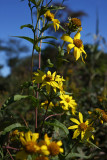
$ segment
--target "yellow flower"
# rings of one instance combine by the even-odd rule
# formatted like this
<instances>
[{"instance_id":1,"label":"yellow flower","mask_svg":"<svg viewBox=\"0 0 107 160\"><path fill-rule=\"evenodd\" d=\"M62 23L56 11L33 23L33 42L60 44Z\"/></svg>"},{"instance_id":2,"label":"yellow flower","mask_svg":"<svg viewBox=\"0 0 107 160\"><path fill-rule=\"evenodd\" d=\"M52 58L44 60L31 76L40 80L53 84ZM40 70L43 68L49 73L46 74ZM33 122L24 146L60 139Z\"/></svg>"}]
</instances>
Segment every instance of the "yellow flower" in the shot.
<instances>
[{"instance_id":1,"label":"yellow flower","mask_svg":"<svg viewBox=\"0 0 107 160\"><path fill-rule=\"evenodd\" d=\"M48 101L45 101L41 103L41 107L45 108L46 109L47 109ZM51 110L54 105L51 101L49 104L49 107Z\"/></svg>"},{"instance_id":2,"label":"yellow flower","mask_svg":"<svg viewBox=\"0 0 107 160\"><path fill-rule=\"evenodd\" d=\"M89 136L93 137L92 134L89 134L95 129L88 124L89 123L88 120L85 122L83 122L83 116L81 112L79 112L79 117L80 123L77 119L73 118L70 118L71 121L77 124L69 127L67 128L70 129L77 129L74 131L73 138L73 139L77 138L81 133L81 140L83 140L83 138L87 139L88 141L89 137Z\"/></svg>"},{"instance_id":3,"label":"yellow flower","mask_svg":"<svg viewBox=\"0 0 107 160\"><path fill-rule=\"evenodd\" d=\"M54 92L56 92L56 88L61 89L63 88L59 88L61 87L57 84L61 81L61 82L65 80L59 76L61 75L56 75L56 73L55 71L52 75L50 71L46 72L48 73L46 74L43 72L39 70L38 69L38 73L34 73L35 76L33 82L39 83L43 83L41 84L41 88L45 86L46 86L47 93L49 94L51 87L53 88Z\"/></svg>"},{"instance_id":4,"label":"yellow flower","mask_svg":"<svg viewBox=\"0 0 107 160\"><path fill-rule=\"evenodd\" d=\"M53 22L54 28L56 33L56 28L58 31L60 22L58 19L54 19L54 14L49 11L51 10L47 10L45 14L44 15L48 20Z\"/></svg>"},{"instance_id":5,"label":"yellow flower","mask_svg":"<svg viewBox=\"0 0 107 160\"><path fill-rule=\"evenodd\" d=\"M91 116L95 119L99 119L102 124L105 122L107 122L107 115L105 111L99 108L96 108L96 110L95 108L93 112L89 111L87 112L91 115L93 115Z\"/></svg>"},{"instance_id":6,"label":"yellow flower","mask_svg":"<svg viewBox=\"0 0 107 160\"><path fill-rule=\"evenodd\" d=\"M61 104L63 109L65 110L69 110L70 107L72 109L72 113L75 114L77 104L73 98L71 98L73 97L68 95L62 94L59 96L62 100L60 101L60 105Z\"/></svg>"},{"instance_id":7,"label":"yellow flower","mask_svg":"<svg viewBox=\"0 0 107 160\"><path fill-rule=\"evenodd\" d=\"M20 136L20 140L25 149L26 152L31 154L36 152L40 150L40 148L37 144L37 142L36 142L39 137L39 134L37 133L33 133L30 131L26 133L25 134L24 136Z\"/></svg>"},{"instance_id":8,"label":"yellow flower","mask_svg":"<svg viewBox=\"0 0 107 160\"><path fill-rule=\"evenodd\" d=\"M61 149L62 143L62 141L54 142L56 141L51 141L50 142L51 138L49 138L47 134L45 134L44 139L45 142L47 146L50 153L50 155L55 156L59 154L59 153L63 153L64 151L62 147Z\"/></svg>"},{"instance_id":9,"label":"yellow flower","mask_svg":"<svg viewBox=\"0 0 107 160\"><path fill-rule=\"evenodd\" d=\"M87 55L84 49L84 47L82 41L80 39L80 35L81 37L80 32L77 32L75 36L74 35L74 39L73 39L67 34L62 34L64 35L60 38L65 41L69 42L71 43L67 45L67 49L68 55L70 51L73 47L74 49L74 56L76 59L77 61L80 57L81 55L83 63L84 61L82 55L82 51L85 55L85 59Z\"/></svg>"}]
</instances>

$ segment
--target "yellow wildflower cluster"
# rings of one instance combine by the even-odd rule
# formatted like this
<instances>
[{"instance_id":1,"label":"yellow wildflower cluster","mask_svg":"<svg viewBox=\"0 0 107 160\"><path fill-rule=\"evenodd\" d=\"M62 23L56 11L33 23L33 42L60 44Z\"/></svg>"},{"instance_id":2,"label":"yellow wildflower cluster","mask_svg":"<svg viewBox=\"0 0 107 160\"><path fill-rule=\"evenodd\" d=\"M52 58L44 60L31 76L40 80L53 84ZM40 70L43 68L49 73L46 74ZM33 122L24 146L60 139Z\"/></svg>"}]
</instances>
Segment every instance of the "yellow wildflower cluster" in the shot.
<instances>
[{"instance_id":1,"label":"yellow wildflower cluster","mask_svg":"<svg viewBox=\"0 0 107 160\"><path fill-rule=\"evenodd\" d=\"M61 92L62 90L63 81L65 81L60 75L56 75L56 73L55 71L52 75L51 72L52 71L48 71L45 75L45 73L39 70L37 70L39 71L34 73L34 78L33 82L40 83L41 83L40 89L41 88L45 86L46 86L46 90L49 95L51 88L52 87L54 91L55 92L56 92L56 88L58 88Z\"/></svg>"},{"instance_id":2,"label":"yellow wildflower cluster","mask_svg":"<svg viewBox=\"0 0 107 160\"><path fill-rule=\"evenodd\" d=\"M82 40L80 40L81 35L80 32L82 30L81 23L80 19L76 18L72 18L68 24L67 24L70 30L72 30L70 31L68 31L68 33L62 35L61 39L64 41L69 42L69 44L67 46L67 52L69 55L70 50L74 48L74 56L76 60L77 61L80 57L81 56L83 62L84 62L82 54L82 51L85 55L85 59L87 55L84 49L84 46ZM70 36L71 31L73 31L72 32L76 31L77 29L77 32L74 37L73 40Z\"/></svg>"},{"instance_id":3,"label":"yellow wildflower cluster","mask_svg":"<svg viewBox=\"0 0 107 160\"><path fill-rule=\"evenodd\" d=\"M31 154L31 155L33 154L37 155L37 156L36 160L48 160L48 156L55 156L61 153L63 153L63 148L61 148L62 144L62 142L61 141L55 142L57 141L51 141L51 137L50 139L46 133L44 136L44 140L40 140L38 143L39 133L33 133L30 131L28 131L28 132L22 135L20 135L20 139L19 137L21 144L22 142L23 148L23 149L16 154L16 160L24 160L22 159L26 160L28 155Z\"/></svg>"}]
</instances>

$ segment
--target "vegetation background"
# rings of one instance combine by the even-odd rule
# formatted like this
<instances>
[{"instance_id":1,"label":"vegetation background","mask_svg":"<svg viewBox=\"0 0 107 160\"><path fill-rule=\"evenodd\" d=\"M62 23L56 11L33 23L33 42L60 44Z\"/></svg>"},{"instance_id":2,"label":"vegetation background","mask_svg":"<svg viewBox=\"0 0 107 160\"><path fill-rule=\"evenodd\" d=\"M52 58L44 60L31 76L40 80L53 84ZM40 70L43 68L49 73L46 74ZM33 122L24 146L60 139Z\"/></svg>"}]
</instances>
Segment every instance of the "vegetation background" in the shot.
<instances>
[{"instance_id":1,"label":"vegetation background","mask_svg":"<svg viewBox=\"0 0 107 160\"><path fill-rule=\"evenodd\" d=\"M66 81L65 87L68 92L72 92L74 97L78 104L79 108L86 117L87 115L87 111L92 110L97 107L98 108L107 110L107 54L105 50L106 44L105 38L99 34L99 19L97 13L96 18L96 28L93 40L93 44L85 44L85 50L87 54L87 57L85 65L81 60L75 61L74 57L70 54L71 55L66 55L68 62L64 62L60 70L59 68L59 73L65 77ZM30 70L31 62L31 56L21 56L30 52L29 48L26 44L21 41L14 38L10 38L7 40L0 40L0 52L4 52L7 60L6 62L11 71L9 75L5 78L0 72L0 108L7 98L15 94L19 94L20 89L23 93L22 87L24 86L24 92L32 92L26 90L26 85L29 85L29 81L31 80ZM24 117L28 123L28 124L33 125L33 106L29 106L30 102L29 100L25 102L21 101L17 103L17 109L15 103L7 108L5 112L6 112L4 119L7 119L6 124L2 123L3 119L1 119L0 124L0 129L1 131L5 124L7 126L8 119L13 120L13 116L19 122L24 123ZM107 139L106 137L107 133L106 126L101 124L96 133L95 140L96 145L102 149L99 151L96 149L91 151L95 153L94 159L105 160L107 159L106 150L107 152ZM46 69L50 67L48 61L49 58L51 62L54 63L57 61L55 60L56 54L56 49L49 45L46 45L42 51L42 69ZM86 12L82 11L73 12L73 11L66 8L64 17L62 17L62 10L57 15L61 22L61 25L64 26L66 21L67 17L77 17L81 19L84 16L86 16ZM62 31L54 32L53 28L50 28L49 32L56 36L61 37ZM38 70L37 69L38 63L38 56L35 51L35 60L34 65L35 63L34 71ZM1 71L4 65L0 65L0 69ZM57 46L62 42L58 40ZM55 5L60 5L59 3L55 3ZM50 68L51 71L55 70ZM11 121L8 122L11 123Z\"/></svg>"}]
</instances>

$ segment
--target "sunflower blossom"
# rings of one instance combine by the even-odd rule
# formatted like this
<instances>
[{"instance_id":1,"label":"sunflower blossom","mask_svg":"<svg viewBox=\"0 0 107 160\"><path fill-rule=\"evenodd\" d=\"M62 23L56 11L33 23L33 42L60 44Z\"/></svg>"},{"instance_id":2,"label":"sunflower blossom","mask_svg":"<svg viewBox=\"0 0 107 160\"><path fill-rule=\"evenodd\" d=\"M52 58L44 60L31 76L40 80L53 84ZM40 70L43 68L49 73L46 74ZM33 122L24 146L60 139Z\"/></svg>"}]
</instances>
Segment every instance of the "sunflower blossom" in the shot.
<instances>
[{"instance_id":1,"label":"sunflower blossom","mask_svg":"<svg viewBox=\"0 0 107 160\"><path fill-rule=\"evenodd\" d=\"M61 148L62 144L62 141L57 141L59 142L53 141L52 141L50 137L49 138L47 134L44 135L44 140L41 141L39 145L40 145L40 146L44 144L45 145L47 145L48 151L49 151L51 156L55 156L59 154L64 152L63 148Z\"/></svg>"},{"instance_id":2,"label":"sunflower blossom","mask_svg":"<svg viewBox=\"0 0 107 160\"><path fill-rule=\"evenodd\" d=\"M51 87L53 88L54 92L56 92L56 88L60 89L61 91L62 89L62 87L58 84L63 81L64 81L63 76L61 79L60 75L56 75L56 73L55 71L52 75L50 71L48 71L45 75L45 73L39 70L38 69L38 74L37 72L35 73L34 74L34 78L33 82L40 83L41 83L41 87L40 88L44 87L45 85L46 87L47 93L49 94Z\"/></svg>"},{"instance_id":3,"label":"sunflower blossom","mask_svg":"<svg viewBox=\"0 0 107 160\"><path fill-rule=\"evenodd\" d=\"M54 17L55 17L53 13L49 12L51 11L49 10L48 9L44 15L48 20L53 22L53 25L56 33L56 30L60 29L59 28L60 21L58 19L54 19Z\"/></svg>"},{"instance_id":4,"label":"sunflower blossom","mask_svg":"<svg viewBox=\"0 0 107 160\"><path fill-rule=\"evenodd\" d=\"M21 137L19 138L21 143L22 143L23 147L21 151L19 151L16 155L16 160L27 160L27 157L30 153L31 155L33 154L37 154L39 153L41 155L46 155L46 156L50 154L50 151L49 153L47 145L43 144L42 143L41 147L37 141L39 137L39 133L33 133L30 131L29 131L24 134L19 136Z\"/></svg>"},{"instance_id":5,"label":"sunflower blossom","mask_svg":"<svg viewBox=\"0 0 107 160\"><path fill-rule=\"evenodd\" d=\"M61 99L60 103L63 109L65 110L69 110L70 107L72 110L72 114L75 114L77 104L73 98L71 98L73 97L68 95L62 94L59 96Z\"/></svg>"},{"instance_id":6,"label":"sunflower blossom","mask_svg":"<svg viewBox=\"0 0 107 160\"><path fill-rule=\"evenodd\" d=\"M74 132L73 137L71 138L75 139L76 138L81 134L81 140L85 139L88 140L89 140L90 135L92 139L93 138L94 138L92 134L93 129L94 130L93 126L92 128L90 124L89 126L89 121L88 120L85 122L83 122L83 116L81 112L79 112L79 120L81 121L78 121L78 120L74 118L70 118L71 121L77 124L69 127L67 128L70 129L76 129Z\"/></svg>"},{"instance_id":7,"label":"sunflower blossom","mask_svg":"<svg viewBox=\"0 0 107 160\"><path fill-rule=\"evenodd\" d=\"M76 58L76 62L80 57L81 56L83 63L84 61L82 55L82 51L85 55L85 59L87 55L84 49L83 43L81 39L80 41L80 35L81 37L80 32L77 32L74 37L74 39L73 39L67 34L62 34L64 35L60 38L65 41L66 41L71 43L67 45L67 51L69 55L70 50L74 48L74 57Z\"/></svg>"}]
</instances>

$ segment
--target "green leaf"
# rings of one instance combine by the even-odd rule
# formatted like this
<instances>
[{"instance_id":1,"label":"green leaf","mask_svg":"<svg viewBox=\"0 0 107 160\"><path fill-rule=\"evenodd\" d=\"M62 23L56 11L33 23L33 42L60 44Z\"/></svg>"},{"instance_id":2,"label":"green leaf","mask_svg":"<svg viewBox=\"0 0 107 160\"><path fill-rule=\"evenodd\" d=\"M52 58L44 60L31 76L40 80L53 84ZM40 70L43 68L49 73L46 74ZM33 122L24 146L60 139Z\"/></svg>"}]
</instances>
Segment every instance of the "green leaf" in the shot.
<instances>
[{"instance_id":1,"label":"green leaf","mask_svg":"<svg viewBox=\"0 0 107 160\"><path fill-rule=\"evenodd\" d=\"M29 95L15 95L7 99L3 105L2 104L1 111L2 111L9 105L17 101L19 101L26 98L32 99L31 100L33 104L38 106L39 101L36 97Z\"/></svg>"},{"instance_id":2,"label":"green leaf","mask_svg":"<svg viewBox=\"0 0 107 160\"><path fill-rule=\"evenodd\" d=\"M92 157L92 155L91 154L87 156L77 153L70 153L66 156L65 160L72 158L77 157L84 159L88 159Z\"/></svg>"},{"instance_id":3,"label":"green leaf","mask_svg":"<svg viewBox=\"0 0 107 160\"><path fill-rule=\"evenodd\" d=\"M100 148L90 141L87 142L92 145L94 147L101 150Z\"/></svg>"},{"instance_id":4,"label":"green leaf","mask_svg":"<svg viewBox=\"0 0 107 160\"><path fill-rule=\"evenodd\" d=\"M49 38L57 40L57 38L53 36L42 36L40 37L35 39L35 49L37 49L38 45L37 47L37 43L41 41L43 39L48 39ZM31 37L19 36L13 36L11 37L15 37L19 38L24 39L32 43L33 45L34 43L34 39L30 38Z\"/></svg>"},{"instance_id":5,"label":"green leaf","mask_svg":"<svg viewBox=\"0 0 107 160\"><path fill-rule=\"evenodd\" d=\"M46 122L44 123L47 125L55 126L63 130L67 136L69 133L69 131L64 124L63 124L57 120L56 119L53 123L49 122L44 121Z\"/></svg>"},{"instance_id":6,"label":"green leaf","mask_svg":"<svg viewBox=\"0 0 107 160\"><path fill-rule=\"evenodd\" d=\"M22 29L26 27L31 29L34 30L33 24L32 26L31 24L28 24L20 26L20 29Z\"/></svg>"},{"instance_id":7,"label":"green leaf","mask_svg":"<svg viewBox=\"0 0 107 160\"><path fill-rule=\"evenodd\" d=\"M1 135L4 135L9 132L13 130L14 129L19 128L17 127L21 127L21 124L19 123L15 123L5 128Z\"/></svg>"}]
</instances>

